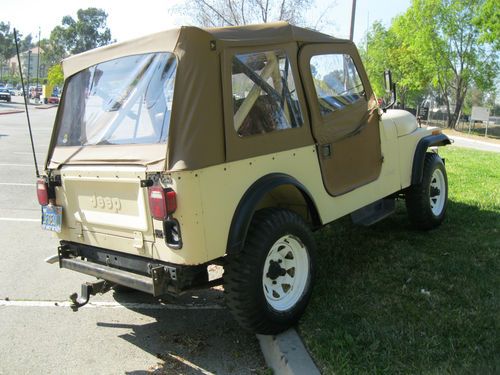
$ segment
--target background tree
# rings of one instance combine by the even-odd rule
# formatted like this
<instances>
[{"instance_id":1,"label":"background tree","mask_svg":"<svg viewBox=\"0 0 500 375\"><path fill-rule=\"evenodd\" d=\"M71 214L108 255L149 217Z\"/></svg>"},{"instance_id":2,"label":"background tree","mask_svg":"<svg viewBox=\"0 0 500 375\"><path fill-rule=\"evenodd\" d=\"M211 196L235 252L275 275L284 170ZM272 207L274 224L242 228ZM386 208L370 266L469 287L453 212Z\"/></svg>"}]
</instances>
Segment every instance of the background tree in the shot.
<instances>
[{"instance_id":1,"label":"background tree","mask_svg":"<svg viewBox=\"0 0 500 375\"><path fill-rule=\"evenodd\" d=\"M487 0L480 9L473 19L474 24L478 27L480 34L479 38L481 42L485 42L493 44L497 52L500 48L500 2L497 0Z\"/></svg>"},{"instance_id":2,"label":"background tree","mask_svg":"<svg viewBox=\"0 0 500 375\"><path fill-rule=\"evenodd\" d=\"M195 22L201 26L209 27L242 25L256 23L264 23L276 21L287 21L296 24L303 23L302 14L311 6L312 0L187 0L185 4L178 7L176 9L193 18Z\"/></svg>"},{"instance_id":3,"label":"background tree","mask_svg":"<svg viewBox=\"0 0 500 375\"><path fill-rule=\"evenodd\" d=\"M449 128L456 128L468 89L473 86L485 92L491 91L498 73L498 39L491 39L490 35L486 35L484 30L492 30L499 27L481 17L492 17L491 10L496 8L496 3L489 0L413 0L408 10L402 15L394 19L388 31L380 24L375 24L367 36L367 50L363 54L369 74L374 84L376 92L380 93L380 78L384 68L391 68L398 83L400 100L404 102L409 98L416 102L426 92L438 91L438 98L445 104Z\"/></svg>"},{"instance_id":4,"label":"background tree","mask_svg":"<svg viewBox=\"0 0 500 375\"><path fill-rule=\"evenodd\" d=\"M483 8L487 2L483 0L413 0L409 10L399 19L407 32L401 37L422 53L414 56L422 67L432 73L432 82L439 91L445 105L448 119L448 127L455 128L459 120L462 107L468 90L473 83L480 89L489 90L493 84L498 66L498 56L493 48L480 39L480 31L476 25L478 15L482 14Z\"/></svg>"},{"instance_id":5,"label":"background tree","mask_svg":"<svg viewBox=\"0 0 500 375\"><path fill-rule=\"evenodd\" d=\"M98 47L112 43L111 32L107 25L107 15L104 10L95 8L90 8L86 9L79 9L77 12L77 20L68 15L63 17L61 26L56 27L52 30L48 44L52 58L64 57L68 55L80 53Z\"/></svg>"},{"instance_id":6,"label":"background tree","mask_svg":"<svg viewBox=\"0 0 500 375\"><path fill-rule=\"evenodd\" d=\"M13 30L11 27L10 23L0 22L0 81L2 81L6 78L4 74L4 69L8 60L13 57L16 53L15 43ZM22 39L22 34L18 32L18 37L20 52L24 52L33 47L32 38L31 34L23 38ZM8 74L8 80L9 82L13 80L13 76L18 73L9 71Z\"/></svg>"},{"instance_id":7,"label":"background tree","mask_svg":"<svg viewBox=\"0 0 500 375\"><path fill-rule=\"evenodd\" d=\"M64 81L64 77L61 64L57 64L53 66L48 70L48 74L47 79L49 84L55 86L62 86L62 85Z\"/></svg>"},{"instance_id":8,"label":"background tree","mask_svg":"<svg viewBox=\"0 0 500 375\"><path fill-rule=\"evenodd\" d=\"M22 34L18 32L18 35L19 47L21 53L29 50L35 47L35 45L33 42L33 38L31 34L28 34L26 37L22 38Z\"/></svg>"},{"instance_id":9,"label":"background tree","mask_svg":"<svg viewBox=\"0 0 500 375\"><path fill-rule=\"evenodd\" d=\"M61 62L61 60L70 53L66 51L67 43L65 40L65 30L60 26L56 26L52 31L49 38L40 40L40 45L43 51L42 58L42 62L45 66L50 67Z\"/></svg>"},{"instance_id":10,"label":"background tree","mask_svg":"<svg viewBox=\"0 0 500 375\"><path fill-rule=\"evenodd\" d=\"M0 22L0 82L4 81L3 80L4 70L7 60L15 54L15 50L14 37L11 31L9 23Z\"/></svg>"},{"instance_id":11,"label":"background tree","mask_svg":"<svg viewBox=\"0 0 500 375\"><path fill-rule=\"evenodd\" d=\"M383 81L383 74L385 69L390 69L393 75L393 79L397 84L398 101L403 108L410 106L417 106L423 97L427 87L430 77L430 72L421 65L420 60L413 57L420 52L413 48L412 44L407 44L400 36L404 32L404 27L396 19L388 30L379 21L375 21L367 34L365 44L360 48L360 52L371 83L375 92L378 97L383 97L385 94L385 89Z\"/></svg>"}]
</instances>

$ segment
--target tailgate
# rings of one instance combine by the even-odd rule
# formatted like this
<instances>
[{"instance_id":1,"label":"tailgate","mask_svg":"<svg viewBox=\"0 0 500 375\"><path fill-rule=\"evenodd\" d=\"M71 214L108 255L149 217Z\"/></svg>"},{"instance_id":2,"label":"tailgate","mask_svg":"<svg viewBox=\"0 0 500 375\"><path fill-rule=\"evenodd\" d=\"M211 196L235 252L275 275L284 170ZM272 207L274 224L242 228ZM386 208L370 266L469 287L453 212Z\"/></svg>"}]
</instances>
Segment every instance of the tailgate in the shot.
<instances>
[{"instance_id":1,"label":"tailgate","mask_svg":"<svg viewBox=\"0 0 500 375\"><path fill-rule=\"evenodd\" d=\"M114 166L66 166L61 169L62 188L58 192L58 201L63 202L63 227L78 236L78 242L83 242L91 245L124 252L150 256L151 245L154 240L151 217L148 209L147 189L141 186L141 180L145 180L145 168L136 166Z\"/></svg>"}]
</instances>

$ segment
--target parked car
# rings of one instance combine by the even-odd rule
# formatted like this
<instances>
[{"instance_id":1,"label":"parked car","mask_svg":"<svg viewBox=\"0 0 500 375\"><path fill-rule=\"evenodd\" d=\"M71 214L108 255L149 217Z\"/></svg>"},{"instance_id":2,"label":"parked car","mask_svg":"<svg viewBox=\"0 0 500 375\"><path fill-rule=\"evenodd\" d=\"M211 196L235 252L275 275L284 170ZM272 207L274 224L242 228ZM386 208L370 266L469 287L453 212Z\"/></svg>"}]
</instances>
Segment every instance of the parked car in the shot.
<instances>
[{"instance_id":1,"label":"parked car","mask_svg":"<svg viewBox=\"0 0 500 375\"><path fill-rule=\"evenodd\" d=\"M60 101L59 97L54 96L50 96L52 97L47 98L47 103L50 104L59 104L59 100Z\"/></svg>"},{"instance_id":2,"label":"parked car","mask_svg":"<svg viewBox=\"0 0 500 375\"><path fill-rule=\"evenodd\" d=\"M9 90L5 88L0 88L0 100L5 100L7 102L11 102L11 94Z\"/></svg>"},{"instance_id":3,"label":"parked car","mask_svg":"<svg viewBox=\"0 0 500 375\"><path fill-rule=\"evenodd\" d=\"M448 192L446 168L435 147L451 143L437 128L418 128L416 118L406 111L380 108L354 43L284 23L207 29L184 27L89 51L64 60L65 88L55 123L44 175L37 183L38 200L42 207L42 228L56 232L60 242L57 255L48 260L62 267L99 278L82 286L82 295L71 295L75 310L87 303L90 296L118 284L158 296L165 294L177 295L194 288L223 284L227 305L242 326L258 333L271 334L283 331L298 321L309 301L319 258L312 232L349 213L358 225L371 225L394 212L396 199L405 199L411 224L424 231L438 227L445 217ZM224 266L224 277L210 280L207 267L213 264ZM390 75L386 74L386 87L393 88Z\"/></svg>"}]
</instances>

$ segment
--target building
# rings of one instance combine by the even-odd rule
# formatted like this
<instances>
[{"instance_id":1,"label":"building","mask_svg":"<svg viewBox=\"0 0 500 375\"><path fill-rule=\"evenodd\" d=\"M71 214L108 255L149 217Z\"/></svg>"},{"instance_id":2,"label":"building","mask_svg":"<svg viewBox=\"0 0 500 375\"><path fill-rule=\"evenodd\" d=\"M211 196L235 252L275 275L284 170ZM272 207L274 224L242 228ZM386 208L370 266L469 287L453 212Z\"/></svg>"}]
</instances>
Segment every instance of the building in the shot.
<instances>
[{"instance_id":1,"label":"building","mask_svg":"<svg viewBox=\"0 0 500 375\"><path fill-rule=\"evenodd\" d=\"M29 68L29 82L36 82L37 73L37 69L39 66L40 70L38 76L42 77L46 76L46 68L42 64L38 65L39 59L41 58L40 54L44 52L38 46L30 49L30 50L20 53L21 64L23 71L23 75L26 81L28 80L28 66ZM17 56L14 56L8 60L8 73L13 75L18 74L19 70L18 65L18 61Z\"/></svg>"}]
</instances>

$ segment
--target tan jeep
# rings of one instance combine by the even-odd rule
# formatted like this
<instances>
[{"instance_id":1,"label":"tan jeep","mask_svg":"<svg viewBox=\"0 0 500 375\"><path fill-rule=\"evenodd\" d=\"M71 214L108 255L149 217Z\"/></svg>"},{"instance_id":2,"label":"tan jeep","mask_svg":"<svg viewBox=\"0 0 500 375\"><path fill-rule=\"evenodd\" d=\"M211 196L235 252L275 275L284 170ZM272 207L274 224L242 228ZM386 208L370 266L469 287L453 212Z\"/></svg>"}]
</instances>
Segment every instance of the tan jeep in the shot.
<instances>
[{"instance_id":1,"label":"tan jeep","mask_svg":"<svg viewBox=\"0 0 500 375\"><path fill-rule=\"evenodd\" d=\"M437 129L417 127L416 117L405 111L379 108L354 43L284 23L210 29L183 27L122 43L114 44L65 59L62 63L66 80L61 104L58 111L43 179L37 182L38 198L43 207L42 227L55 231L61 240L57 258L61 267L95 276L100 280L82 285L82 296L72 295L75 309L87 302L90 295L118 284L156 295L181 293L191 288L223 283L228 307L242 326L260 333L277 333L294 324L303 312L311 295L316 260L313 231L349 213L357 224L369 225L393 213L396 198L405 197L411 223L422 229L434 228L443 221L447 203L447 179L443 161L429 147L450 143ZM207 266L215 263L224 267L224 277L209 282Z\"/></svg>"}]
</instances>

